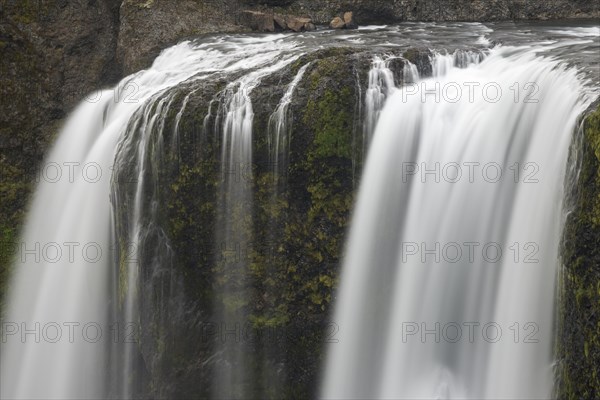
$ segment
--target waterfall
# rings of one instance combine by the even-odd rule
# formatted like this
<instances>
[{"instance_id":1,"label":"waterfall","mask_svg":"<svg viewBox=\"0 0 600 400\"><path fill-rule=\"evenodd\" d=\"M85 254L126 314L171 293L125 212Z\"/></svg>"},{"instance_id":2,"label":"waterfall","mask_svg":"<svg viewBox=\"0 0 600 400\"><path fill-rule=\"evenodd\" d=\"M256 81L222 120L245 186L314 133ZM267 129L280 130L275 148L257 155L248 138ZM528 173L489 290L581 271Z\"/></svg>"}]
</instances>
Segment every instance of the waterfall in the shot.
<instances>
[{"instance_id":1,"label":"waterfall","mask_svg":"<svg viewBox=\"0 0 600 400\"><path fill-rule=\"evenodd\" d=\"M69 119L44 164L57 170L58 178L42 180L35 194L13 266L14 272L8 296L1 347L1 394L3 398L28 399L95 399L109 396L131 397L133 360L137 345L121 323L139 325L141 292L138 261L145 244L158 244L154 252L169 252L168 244L153 220L159 204L154 197L164 143L163 138L165 120L174 100L168 90L187 80L207 80L224 71L230 75L251 70L240 81L240 91L231 90L226 102L228 115L224 123L224 165L250 160L250 137L252 109L247 94L264 76L285 66L299 57L290 53L277 60L284 50L294 50L296 43L280 44L281 35L266 40L232 42L217 49L218 44L185 41L162 52L150 68L125 78L115 89L95 93L82 102ZM116 221L127 228L125 236L115 243L112 211L129 207L125 220ZM244 188L236 188L232 180L231 192L244 198ZM176 118L176 131L187 101L186 97ZM145 266L156 274L166 265ZM111 194L111 177L119 182ZM170 145L176 146L178 136L174 133ZM120 378L111 376L117 371L122 371Z\"/></svg>"},{"instance_id":2,"label":"waterfall","mask_svg":"<svg viewBox=\"0 0 600 400\"><path fill-rule=\"evenodd\" d=\"M115 254L122 250L113 242L110 194L111 175L119 170L119 163L114 161L117 145L130 119L145 102L156 94L189 78L198 71L215 66L206 57L208 52L201 46L196 47L190 42L184 42L164 51L151 68L124 79L115 89L95 93L80 105L69 119L44 164L55 166L58 178L42 180L35 194L20 243L22 249L13 266L16 272L10 285L9 301L6 311L6 321L19 332L8 335L2 343L1 393L3 398L30 399L95 399L107 396L109 349L112 344L121 341L114 337L122 327L115 326L114 302L116 279L113 273ZM130 279L131 297L128 304L129 322L135 323L135 283ZM142 114L146 123L155 124L157 116L148 112ZM134 222L140 218L141 204L138 197L133 215ZM131 224L132 236L139 237L138 225ZM145 168L143 163L138 170L140 177ZM136 270L126 275L134 279ZM139 151L144 151L143 140L139 145ZM31 332L23 337L24 328Z\"/></svg>"},{"instance_id":3,"label":"waterfall","mask_svg":"<svg viewBox=\"0 0 600 400\"><path fill-rule=\"evenodd\" d=\"M154 256L152 265L145 265L146 274L151 270L153 275L158 275L163 268L167 270L171 263L172 250L166 239L166 235L156 223L158 219L160 201L155 183L158 179L159 171L163 163L162 156L165 152L163 135L166 118L174 100L172 95L163 96L160 91L133 115L123 139L118 145L115 163L116 169L115 180L122 185L129 183L134 187L131 200L133 208L129 216L127 237L129 240L120 251L121 252L119 276L119 300L123 302L123 327L134 335L134 340L125 341L123 351L123 373L116 379L121 389L120 397L125 398L130 397L134 380L131 375L135 368L135 361L137 353L137 343L140 339L138 328L141 324L139 311L142 289L139 284L140 276L140 261L144 250L149 251L146 243L154 243L153 250L162 257ZM127 207L126 194L122 192L119 185L115 185L113 196L115 211ZM129 182L124 182L123 172L133 178ZM124 259L122 252L134 252ZM131 160L138 161L134 165L130 165ZM170 290L169 294L175 295L174 290Z\"/></svg>"},{"instance_id":4,"label":"waterfall","mask_svg":"<svg viewBox=\"0 0 600 400\"><path fill-rule=\"evenodd\" d=\"M482 61L485 55L483 52L473 51L457 50L452 53L434 51L430 58L430 62L432 66L432 72L434 77L443 76L454 67L465 68L472 64L476 64Z\"/></svg>"},{"instance_id":5,"label":"waterfall","mask_svg":"<svg viewBox=\"0 0 600 400\"><path fill-rule=\"evenodd\" d=\"M248 262L247 256L242 256L243 249L247 249L252 240L252 181L253 177L252 140L252 129L254 114L250 94L260 83L262 78L279 70L300 57L298 55L284 57L273 64L268 63L249 73L227 87L223 95L222 128L221 186L220 203L221 210L216 237L216 247L218 251L232 252L237 253L235 261L223 260L219 263L219 277L224 283L220 294L221 298L216 301L215 310L218 325L224 329L237 332L247 327L248 319L245 309L249 301ZM219 351L222 355L217 369L213 392L216 398L239 398L249 391L253 383L253 372L248 370L246 342L240 340L224 339ZM270 60L263 55L265 61Z\"/></svg>"},{"instance_id":6,"label":"waterfall","mask_svg":"<svg viewBox=\"0 0 600 400\"><path fill-rule=\"evenodd\" d=\"M99 326L106 332L110 306L105 302L110 288L110 255L108 251L110 238L110 208L107 196L110 178L106 173L111 162L111 151L116 141L118 127L115 123L109 124L102 117L112 98L112 92L99 92L100 101L81 104L67 123L57 144L46 160L46 165L56 165L56 169L71 165L79 168L70 176L55 181L42 181L35 196L20 245L20 254L13 266L17 272L12 283L5 319L17 329L17 334L8 336L0 345L2 357L0 390L3 398L62 398L97 398L102 396L103 385L99 384L104 373L106 340L97 340ZM73 340L72 344L61 336L70 334ZM52 252L41 253L43 248L50 248ZM27 331L32 332L24 337L20 335ZM89 331L82 330L89 323Z\"/></svg>"},{"instance_id":7,"label":"waterfall","mask_svg":"<svg viewBox=\"0 0 600 400\"><path fill-rule=\"evenodd\" d=\"M546 397L551 392L554 293L564 172L571 131L587 102L581 77L554 59L520 47L497 47L489 52L457 50L452 53L431 51L432 74L416 51L418 67L397 54L427 44L440 49L460 41L464 48L481 48L468 34L435 40L447 30L408 24L407 29L271 34L217 34L183 42L163 51L149 68L124 78L114 89L95 92L74 109L43 164L44 175L35 192L13 265L0 341L0 398L26 399L176 398L191 394L216 398L281 397L313 392L321 352L318 342L332 296L337 295L335 343L329 347L322 395L327 398L502 397ZM348 242L340 291L333 293L339 236L344 229L351 188L344 168L358 169L361 143L367 159L361 187ZM271 174L260 164L268 157L277 178L289 170L299 181L271 184ZM347 99L348 76L332 76L334 72L356 74L356 99ZM366 82L364 74L374 50L388 55L373 57ZM348 114L352 124L338 129ZM345 49L333 51L342 39Z\"/></svg>"},{"instance_id":8,"label":"waterfall","mask_svg":"<svg viewBox=\"0 0 600 400\"><path fill-rule=\"evenodd\" d=\"M299 69L293 80L289 85L285 93L274 112L269 119L269 146L270 160L277 178L287 169L287 158L289 151L291 127L289 119L288 110L292 100L295 89L302 79L310 63L307 63Z\"/></svg>"},{"instance_id":9,"label":"waterfall","mask_svg":"<svg viewBox=\"0 0 600 400\"><path fill-rule=\"evenodd\" d=\"M403 83L404 85L414 83L418 81L420 77L420 75L417 66L407 60L404 60L403 79Z\"/></svg>"},{"instance_id":10,"label":"waterfall","mask_svg":"<svg viewBox=\"0 0 600 400\"><path fill-rule=\"evenodd\" d=\"M363 154L366 154L373 135L375 130L376 125L386 100L391 93L396 89L396 85L393 72L390 68L390 63L395 57L389 56L383 58L379 56L374 56L368 78L368 84L365 96L364 106L363 129ZM483 53L470 51L462 51L458 50L451 54L445 53L434 52L430 58L430 62L432 66L433 76L443 76L449 69L454 67L465 68L472 64L478 63L484 59ZM420 76L417 66L412 63L408 60L402 59L403 65L401 85L407 85L414 84L419 80Z\"/></svg>"},{"instance_id":11,"label":"waterfall","mask_svg":"<svg viewBox=\"0 0 600 400\"><path fill-rule=\"evenodd\" d=\"M368 85L365 97L363 128L363 154L366 154L366 149L371 139L382 108L387 97L395 88L394 77L392 72L389 68L390 57L385 60L378 56L375 56L372 63L372 67L369 72Z\"/></svg>"},{"instance_id":12,"label":"waterfall","mask_svg":"<svg viewBox=\"0 0 600 400\"><path fill-rule=\"evenodd\" d=\"M481 64L471 64L460 70L454 56L438 57L434 69L435 79L423 80L419 94L411 86L396 92L388 100L382 112L368 156L349 237L333 321L339 326L338 342L329 345L322 396L326 398L549 398L553 390L554 299L562 218L561 209L568 146L579 115L584 111L588 99L582 98L583 86L576 71L525 48L495 48ZM537 86L536 98L524 97L523 86L529 83ZM476 85L471 97L467 83Z\"/></svg>"}]
</instances>

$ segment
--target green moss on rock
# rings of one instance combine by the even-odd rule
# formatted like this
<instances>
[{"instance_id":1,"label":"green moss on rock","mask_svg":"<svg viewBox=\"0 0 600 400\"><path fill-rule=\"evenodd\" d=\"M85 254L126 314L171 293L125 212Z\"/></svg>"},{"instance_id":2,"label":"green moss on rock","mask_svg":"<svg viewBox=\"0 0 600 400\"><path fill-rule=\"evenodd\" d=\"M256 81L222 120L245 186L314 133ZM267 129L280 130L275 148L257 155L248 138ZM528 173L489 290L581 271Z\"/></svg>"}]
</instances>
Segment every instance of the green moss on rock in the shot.
<instances>
[{"instance_id":1,"label":"green moss on rock","mask_svg":"<svg viewBox=\"0 0 600 400\"><path fill-rule=\"evenodd\" d=\"M352 117L351 112L353 103L350 88L344 87L338 93L328 89L323 96L317 101L312 100L307 104L305 116L305 122L313 128L315 132L315 137L313 149L308 155L310 159L331 157L352 158Z\"/></svg>"}]
</instances>

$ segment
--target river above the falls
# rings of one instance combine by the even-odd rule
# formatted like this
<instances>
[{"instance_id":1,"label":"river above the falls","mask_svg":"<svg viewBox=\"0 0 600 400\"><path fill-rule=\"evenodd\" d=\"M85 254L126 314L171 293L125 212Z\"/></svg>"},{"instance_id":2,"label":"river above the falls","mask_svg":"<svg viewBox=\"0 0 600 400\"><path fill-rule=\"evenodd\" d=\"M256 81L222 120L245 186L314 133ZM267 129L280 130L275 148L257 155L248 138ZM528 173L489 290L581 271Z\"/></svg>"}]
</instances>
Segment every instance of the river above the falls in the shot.
<instances>
[{"instance_id":1,"label":"river above the falls","mask_svg":"<svg viewBox=\"0 0 600 400\"><path fill-rule=\"evenodd\" d=\"M600 65L597 60L598 47L600 43L600 25L594 21L586 20L565 20L563 21L507 22L408 22L396 25L375 25L363 26L355 30L340 30L320 29L316 31L299 33L264 34L206 35L194 40L204 43L212 41L212 48L224 51L234 51L246 43L277 41L283 43L293 43L293 52L310 52L315 50L336 47L346 47L371 50L375 53L384 53L390 50L404 50L418 48L451 53L457 50L486 50L496 45L511 46L534 46L543 48L539 55L550 55L583 69L596 86L600 81Z\"/></svg>"}]
</instances>

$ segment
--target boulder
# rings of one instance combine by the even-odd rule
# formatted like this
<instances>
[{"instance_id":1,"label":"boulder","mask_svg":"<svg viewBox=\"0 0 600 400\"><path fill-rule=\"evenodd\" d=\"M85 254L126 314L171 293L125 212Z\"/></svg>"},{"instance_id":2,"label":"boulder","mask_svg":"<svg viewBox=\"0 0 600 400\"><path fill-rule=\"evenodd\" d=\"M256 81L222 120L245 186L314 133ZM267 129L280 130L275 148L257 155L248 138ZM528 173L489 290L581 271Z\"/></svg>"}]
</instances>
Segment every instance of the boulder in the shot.
<instances>
[{"instance_id":1,"label":"boulder","mask_svg":"<svg viewBox=\"0 0 600 400\"><path fill-rule=\"evenodd\" d=\"M240 24L249 28L254 31L265 32L275 32L275 22L272 14L268 14L260 12L248 10L245 10L240 13Z\"/></svg>"},{"instance_id":2,"label":"boulder","mask_svg":"<svg viewBox=\"0 0 600 400\"><path fill-rule=\"evenodd\" d=\"M305 31L312 30L316 29L315 25L313 24L311 19L307 18L291 16L287 16L286 19L287 27L291 30L295 32L300 32Z\"/></svg>"},{"instance_id":3,"label":"boulder","mask_svg":"<svg viewBox=\"0 0 600 400\"><path fill-rule=\"evenodd\" d=\"M345 28L348 29L357 29L358 25L355 20L353 12L349 11L351 12L345 12L343 18L345 24Z\"/></svg>"},{"instance_id":4,"label":"boulder","mask_svg":"<svg viewBox=\"0 0 600 400\"><path fill-rule=\"evenodd\" d=\"M345 23L343 19L339 17L335 17L331 22L330 24L330 28L333 29L342 29L345 27Z\"/></svg>"},{"instance_id":5,"label":"boulder","mask_svg":"<svg viewBox=\"0 0 600 400\"><path fill-rule=\"evenodd\" d=\"M285 17L279 14L275 14L273 18L274 20L275 25L275 29L278 31L284 31L288 29L288 26Z\"/></svg>"}]
</instances>

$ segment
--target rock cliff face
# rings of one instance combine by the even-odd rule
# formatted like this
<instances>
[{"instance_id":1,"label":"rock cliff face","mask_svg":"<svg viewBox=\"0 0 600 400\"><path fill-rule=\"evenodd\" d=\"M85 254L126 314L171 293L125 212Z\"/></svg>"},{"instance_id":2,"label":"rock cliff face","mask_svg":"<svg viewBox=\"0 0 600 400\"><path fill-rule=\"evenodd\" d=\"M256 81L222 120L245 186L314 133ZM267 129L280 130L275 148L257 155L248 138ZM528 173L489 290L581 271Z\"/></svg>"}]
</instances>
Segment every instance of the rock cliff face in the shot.
<instances>
[{"instance_id":1,"label":"rock cliff face","mask_svg":"<svg viewBox=\"0 0 600 400\"><path fill-rule=\"evenodd\" d=\"M236 23L240 8L236 1L227 0L219 1L209 0L205 1L189 0L123 0L120 9L120 17L117 56L118 60L123 66L124 75L130 74L141 69L148 67L161 50L185 37L189 37L211 32L231 32L245 29Z\"/></svg>"}]
</instances>

